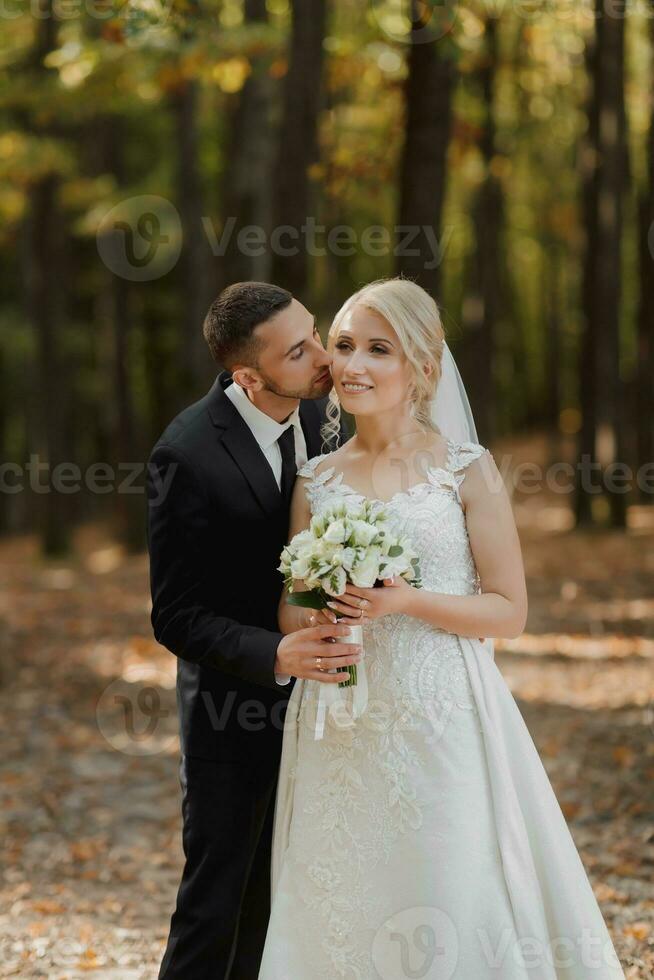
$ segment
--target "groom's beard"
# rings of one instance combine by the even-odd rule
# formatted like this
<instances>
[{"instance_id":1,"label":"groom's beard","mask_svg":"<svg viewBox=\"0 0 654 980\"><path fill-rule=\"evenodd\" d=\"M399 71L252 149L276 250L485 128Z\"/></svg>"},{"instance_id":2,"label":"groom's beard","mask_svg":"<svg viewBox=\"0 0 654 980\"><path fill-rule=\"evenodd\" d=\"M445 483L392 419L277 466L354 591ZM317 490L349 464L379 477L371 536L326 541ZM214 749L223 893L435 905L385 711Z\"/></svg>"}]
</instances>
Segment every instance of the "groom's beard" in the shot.
<instances>
[{"instance_id":1,"label":"groom's beard","mask_svg":"<svg viewBox=\"0 0 654 980\"><path fill-rule=\"evenodd\" d=\"M328 373L327 380L318 382L314 380L307 388L300 390L282 389L259 368L259 373L266 386L267 390L277 395L291 399L302 399L313 400L321 398L327 395L332 390L333 384L333 380L330 373Z\"/></svg>"}]
</instances>

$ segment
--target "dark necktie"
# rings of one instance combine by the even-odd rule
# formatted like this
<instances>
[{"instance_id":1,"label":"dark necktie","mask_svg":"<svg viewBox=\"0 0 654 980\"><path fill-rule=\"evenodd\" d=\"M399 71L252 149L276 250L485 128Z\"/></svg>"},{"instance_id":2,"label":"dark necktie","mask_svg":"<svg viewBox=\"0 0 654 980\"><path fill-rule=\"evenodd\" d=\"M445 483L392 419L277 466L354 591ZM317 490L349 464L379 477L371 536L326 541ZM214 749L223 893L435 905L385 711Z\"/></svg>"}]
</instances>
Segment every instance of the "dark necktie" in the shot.
<instances>
[{"instance_id":1,"label":"dark necktie","mask_svg":"<svg viewBox=\"0 0 654 980\"><path fill-rule=\"evenodd\" d=\"M282 460L281 485L280 489L283 499L290 501L297 470L295 450L294 427L291 423L278 439L278 444L280 448Z\"/></svg>"}]
</instances>

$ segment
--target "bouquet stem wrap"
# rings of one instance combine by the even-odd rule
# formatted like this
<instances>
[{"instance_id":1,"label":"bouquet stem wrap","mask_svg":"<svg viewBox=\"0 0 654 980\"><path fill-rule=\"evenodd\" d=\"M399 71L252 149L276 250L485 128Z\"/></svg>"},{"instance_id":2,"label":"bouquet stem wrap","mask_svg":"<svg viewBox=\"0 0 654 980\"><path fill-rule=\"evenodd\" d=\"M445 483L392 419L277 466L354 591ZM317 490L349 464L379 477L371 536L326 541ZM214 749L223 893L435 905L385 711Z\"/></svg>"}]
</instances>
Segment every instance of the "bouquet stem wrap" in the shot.
<instances>
[{"instance_id":1,"label":"bouquet stem wrap","mask_svg":"<svg viewBox=\"0 0 654 980\"><path fill-rule=\"evenodd\" d=\"M338 727L351 727L366 709L368 701L368 686L365 665L365 649L362 660L356 667L356 683L343 682L338 684L320 683L314 739L319 740L323 739L326 716L329 711ZM363 649L363 627L355 625L349 627L350 635L339 638L339 642L360 645ZM340 673L340 668L329 668L329 673ZM351 700L351 713L345 710Z\"/></svg>"}]
</instances>

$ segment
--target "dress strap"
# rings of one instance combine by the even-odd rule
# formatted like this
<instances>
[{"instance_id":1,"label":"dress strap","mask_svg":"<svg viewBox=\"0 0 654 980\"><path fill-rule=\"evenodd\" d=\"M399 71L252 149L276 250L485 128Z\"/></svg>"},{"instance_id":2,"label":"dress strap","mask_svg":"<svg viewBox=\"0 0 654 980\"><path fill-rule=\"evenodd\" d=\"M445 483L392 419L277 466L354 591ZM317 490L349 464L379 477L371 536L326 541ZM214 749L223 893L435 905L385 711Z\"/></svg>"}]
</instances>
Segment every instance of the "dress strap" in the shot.
<instances>
[{"instance_id":1,"label":"dress strap","mask_svg":"<svg viewBox=\"0 0 654 980\"><path fill-rule=\"evenodd\" d=\"M326 458L328 454L320 454L322 455L315 456L310 459L299 468L296 475L300 477L310 478L312 482L316 479L315 472L320 462Z\"/></svg>"},{"instance_id":2,"label":"dress strap","mask_svg":"<svg viewBox=\"0 0 654 980\"><path fill-rule=\"evenodd\" d=\"M477 459L489 451L486 448L476 443L469 442L458 444L448 441L448 455L446 464L446 468L455 474L467 468L475 459Z\"/></svg>"},{"instance_id":3,"label":"dress strap","mask_svg":"<svg viewBox=\"0 0 654 980\"><path fill-rule=\"evenodd\" d=\"M467 442L459 444L454 443L448 440L448 454L445 468L453 474L456 486L456 494L457 498L461 503L460 488L465 478L466 470L473 461L488 453L490 455L489 451L484 447L479 444L471 442Z\"/></svg>"},{"instance_id":4,"label":"dress strap","mask_svg":"<svg viewBox=\"0 0 654 980\"><path fill-rule=\"evenodd\" d=\"M296 476L307 478L307 481L304 487L305 496L313 513L315 510L315 506L323 490L324 485L331 480L334 473L334 468L330 466L319 475L316 474L317 466L331 454L326 453L310 458L298 471Z\"/></svg>"}]
</instances>

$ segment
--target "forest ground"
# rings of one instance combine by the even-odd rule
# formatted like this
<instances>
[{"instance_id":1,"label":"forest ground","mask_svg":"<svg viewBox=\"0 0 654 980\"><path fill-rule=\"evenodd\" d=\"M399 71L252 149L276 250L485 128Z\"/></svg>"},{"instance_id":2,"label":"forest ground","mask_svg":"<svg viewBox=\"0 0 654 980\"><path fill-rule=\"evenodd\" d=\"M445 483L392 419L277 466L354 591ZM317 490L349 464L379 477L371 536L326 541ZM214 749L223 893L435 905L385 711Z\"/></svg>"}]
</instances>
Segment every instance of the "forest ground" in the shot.
<instances>
[{"instance_id":1,"label":"forest ground","mask_svg":"<svg viewBox=\"0 0 654 980\"><path fill-rule=\"evenodd\" d=\"M70 560L53 562L39 560L36 540L27 536L0 542L0 721L4 746L0 764L0 976L68 980L92 976L109 980L154 980L163 951L182 863L173 657L153 641L150 629L146 555L127 556L100 525L80 528ZM654 508L631 508L628 533L571 531L568 501L543 492L514 499L529 580L530 610L526 633L518 640L498 645L496 660L519 705L555 789L629 979L654 979ZM124 720L134 711L131 735Z\"/></svg>"}]
</instances>

